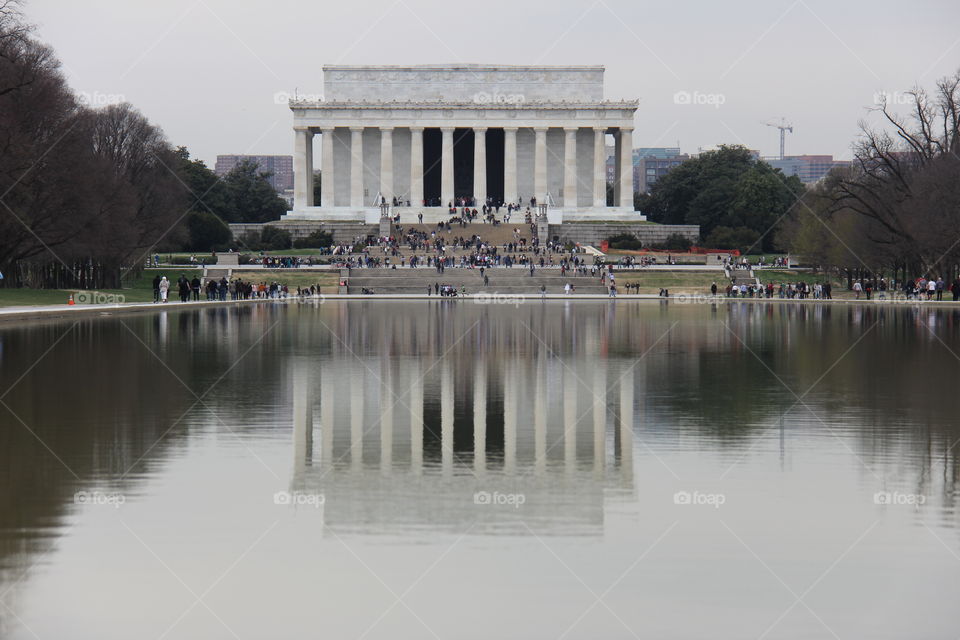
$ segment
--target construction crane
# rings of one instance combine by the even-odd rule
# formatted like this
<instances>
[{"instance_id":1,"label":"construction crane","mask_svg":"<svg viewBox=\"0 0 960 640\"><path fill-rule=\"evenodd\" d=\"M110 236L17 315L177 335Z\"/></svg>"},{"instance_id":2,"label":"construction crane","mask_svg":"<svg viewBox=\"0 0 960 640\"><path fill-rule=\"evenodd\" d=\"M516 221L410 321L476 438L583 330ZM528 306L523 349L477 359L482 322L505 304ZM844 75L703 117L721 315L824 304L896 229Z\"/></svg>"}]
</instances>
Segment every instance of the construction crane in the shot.
<instances>
[{"instance_id":1,"label":"construction crane","mask_svg":"<svg viewBox=\"0 0 960 640\"><path fill-rule=\"evenodd\" d=\"M785 153L785 135L787 131L793 134L793 128L792 124L788 123L785 118L781 118L780 122L765 122L766 126L770 126L779 129L780 133L780 150L779 159L783 161Z\"/></svg>"}]
</instances>

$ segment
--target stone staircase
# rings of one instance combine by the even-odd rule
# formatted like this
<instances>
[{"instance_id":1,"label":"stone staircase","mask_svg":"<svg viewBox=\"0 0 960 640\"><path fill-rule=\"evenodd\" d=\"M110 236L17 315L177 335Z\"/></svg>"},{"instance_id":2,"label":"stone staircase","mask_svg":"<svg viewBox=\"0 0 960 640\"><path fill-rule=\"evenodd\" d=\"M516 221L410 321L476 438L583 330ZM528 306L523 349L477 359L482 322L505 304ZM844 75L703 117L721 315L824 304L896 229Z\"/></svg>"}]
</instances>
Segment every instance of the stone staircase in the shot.
<instances>
[{"instance_id":1,"label":"stone staircase","mask_svg":"<svg viewBox=\"0 0 960 640\"><path fill-rule=\"evenodd\" d=\"M436 284L455 286L459 291L464 286L468 296L478 293L504 295L538 295L542 284L548 294L563 294L566 282L575 286L574 294L607 295L607 289L600 281L599 277L576 275L561 276L559 269L536 269L532 277L529 273L529 269L518 265L510 268L500 267L487 269L485 273L489 278L489 284L485 286L479 269L459 268L447 268L442 274L431 268L363 269L341 270L339 279L347 281L349 286L339 288L340 293L360 294L363 288L372 289L375 294L425 294L428 286Z\"/></svg>"},{"instance_id":2,"label":"stone staircase","mask_svg":"<svg viewBox=\"0 0 960 640\"><path fill-rule=\"evenodd\" d=\"M506 243L514 241L514 229L518 230L522 238L526 239L528 246L532 239L530 225L524 222L523 215L518 215L509 224L503 223L495 225L476 222L462 226L458 224L451 224L449 231L439 230L436 224L401 224L404 235L415 230L424 232L430 237L431 232L437 232L438 236L447 240L456 237L463 237L468 239L475 234L483 241L501 247ZM395 225L392 232L396 232Z\"/></svg>"},{"instance_id":3,"label":"stone staircase","mask_svg":"<svg viewBox=\"0 0 960 640\"><path fill-rule=\"evenodd\" d=\"M201 279L201 281L204 285L212 279L218 281L225 276L228 280L232 279L233 268L213 267L205 267Z\"/></svg>"},{"instance_id":4,"label":"stone staircase","mask_svg":"<svg viewBox=\"0 0 960 640\"><path fill-rule=\"evenodd\" d=\"M738 285L743 284L748 284L760 285L761 283L759 278L754 273L753 269L732 269L727 266L724 271L726 277L733 283Z\"/></svg>"}]
</instances>

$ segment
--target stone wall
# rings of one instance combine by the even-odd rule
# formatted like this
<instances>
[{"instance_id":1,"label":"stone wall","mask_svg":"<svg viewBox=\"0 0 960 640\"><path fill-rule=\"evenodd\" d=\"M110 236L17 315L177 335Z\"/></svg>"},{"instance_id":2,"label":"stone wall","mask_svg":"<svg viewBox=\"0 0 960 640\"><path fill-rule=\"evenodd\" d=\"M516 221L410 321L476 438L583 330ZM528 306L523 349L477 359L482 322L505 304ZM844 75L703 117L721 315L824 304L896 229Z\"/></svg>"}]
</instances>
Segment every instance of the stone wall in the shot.
<instances>
[{"instance_id":1,"label":"stone wall","mask_svg":"<svg viewBox=\"0 0 960 640\"><path fill-rule=\"evenodd\" d=\"M407 66L389 65L324 65L323 70L324 96L327 101L381 101L426 100L451 102L460 101L487 104L508 103L526 103L546 100L595 101L603 99L603 82L604 68L600 66L530 66L467 64L445 65L444 64Z\"/></svg>"},{"instance_id":2,"label":"stone wall","mask_svg":"<svg viewBox=\"0 0 960 640\"><path fill-rule=\"evenodd\" d=\"M548 234L550 240L557 236L561 241L593 245L599 247L602 241L612 236L627 233L635 235L646 245L663 243L671 234L680 234L697 243L699 236L699 225L663 225L639 222L569 222L558 225L550 224ZM335 242L351 242L358 236L380 236L380 226L376 224L365 224L357 222L346 222L282 220L263 224L229 224L236 239L251 230L261 230L263 226L274 226L289 231L294 239L305 237L318 230L332 231Z\"/></svg>"},{"instance_id":3,"label":"stone wall","mask_svg":"<svg viewBox=\"0 0 960 640\"><path fill-rule=\"evenodd\" d=\"M276 221L276 222L257 224L237 223L228 225L237 240L247 232L252 230L259 231L265 226L277 227L290 232L293 239L306 237L318 230L323 230L331 232L336 243L345 242L352 242L358 236L372 235L376 237L379 233L379 225L348 222L296 221Z\"/></svg>"},{"instance_id":4,"label":"stone wall","mask_svg":"<svg viewBox=\"0 0 960 640\"><path fill-rule=\"evenodd\" d=\"M679 234L688 238L695 243L700 238L699 225L663 225L647 223L613 222L578 222L549 226L549 240L558 237L563 242L569 242L593 245L599 247L602 241L614 235L631 234L639 238L646 246L663 243L671 234Z\"/></svg>"}]
</instances>

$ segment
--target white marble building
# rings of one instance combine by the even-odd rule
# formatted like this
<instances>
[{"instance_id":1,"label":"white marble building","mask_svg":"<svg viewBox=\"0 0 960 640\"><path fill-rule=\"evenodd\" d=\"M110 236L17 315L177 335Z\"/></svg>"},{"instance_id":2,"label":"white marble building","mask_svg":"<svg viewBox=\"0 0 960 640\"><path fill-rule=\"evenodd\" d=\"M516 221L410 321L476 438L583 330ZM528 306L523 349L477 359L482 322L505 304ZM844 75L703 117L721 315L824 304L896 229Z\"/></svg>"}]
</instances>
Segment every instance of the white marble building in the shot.
<instances>
[{"instance_id":1,"label":"white marble building","mask_svg":"<svg viewBox=\"0 0 960 640\"><path fill-rule=\"evenodd\" d=\"M522 203L525 208L534 196L538 204L548 203L548 221L597 220L641 221L644 217L633 211L632 133L637 101L607 101L603 99L603 66L501 66L479 65L365 66L325 65L323 101L290 100L295 132L294 170L295 184L294 208L285 219L378 222L380 198L400 206L391 211L410 223L422 212L425 221L446 217L448 204L471 198L478 210L485 201ZM617 173L613 207L606 206L605 148L611 138L616 145ZM315 144L320 144L321 202L315 204L312 186Z\"/></svg>"}]
</instances>

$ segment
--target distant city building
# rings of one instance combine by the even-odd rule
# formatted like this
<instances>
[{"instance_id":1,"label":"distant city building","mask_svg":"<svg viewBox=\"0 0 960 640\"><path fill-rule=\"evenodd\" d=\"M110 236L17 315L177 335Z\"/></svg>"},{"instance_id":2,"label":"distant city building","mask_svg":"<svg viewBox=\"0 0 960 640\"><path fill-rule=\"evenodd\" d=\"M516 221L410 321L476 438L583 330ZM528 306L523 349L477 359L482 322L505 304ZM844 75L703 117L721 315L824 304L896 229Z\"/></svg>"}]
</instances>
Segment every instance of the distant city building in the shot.
<instances>
[{"instance_id":1,"label":"distant city building","mask_svg":"<svg viewBox=\"0 0 960 640\"><path fill-rule=\"evenodd\" d=\"M690 155L680 153L680 148L638 148L633 150L633 160L634 182L638 193L648 193L653 184L662 177L685 161L690 159Z\"/></svg>"},{"instance_id":2,"label":"distant city building","mask_svg":"<svg viewBox=\"0 0 960 640\"><path fill-rule=\"evenodd\" d=\"M815 183L822 179L834 167L851 165L849 161L834 160L833 155L798 155L796 156L785 156L782 160L778 158L764 158L770 165L781 170L785 176L796 176L804 183Z\"/></svg>"},{"instance_id":3,"label":"distant city building","mask_svg":"<svg viewBox=\"0 0 960 640\"><path fill-rule=\"evenodd\" d=\"M692 157L687 154L681 154L679 148L634 148L632 154L635 193L647 193L654 182L674 168ZM616 176L615 165L615 151L613 146L607 146L607 154L606 173L608 182L613 182Z\"/></svg>"},{"instance_id":4,"label":"distant city building","mask_svg":"<svg viewBox=\"0 0 960 640\"><path fill-rule=\"evenodd\" d=\"M289 155L218 155L215 166L215 173L221 177L227 174L243 161L255 162L261 171L273 173L268 180L279 195L287 191L292 192L294 179L293 164L293 157Z\"/></svg>"}]
</instances>

